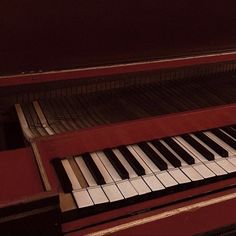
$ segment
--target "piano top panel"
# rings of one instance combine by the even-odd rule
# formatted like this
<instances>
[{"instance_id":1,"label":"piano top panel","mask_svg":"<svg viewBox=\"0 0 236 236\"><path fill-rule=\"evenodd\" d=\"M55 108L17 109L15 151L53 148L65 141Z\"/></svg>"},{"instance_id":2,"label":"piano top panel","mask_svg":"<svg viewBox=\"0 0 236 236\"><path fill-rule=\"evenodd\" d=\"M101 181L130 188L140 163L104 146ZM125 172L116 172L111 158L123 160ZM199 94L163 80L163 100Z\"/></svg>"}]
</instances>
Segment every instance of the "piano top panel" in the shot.
<instances>
[{"instance_id":1,"label":"piano top panel","mask_svg":"<svg viewBox=\"0 0 236 236\"><path fill-rule=\"evenodd\" d=\"M142 61L208 53L231 50L236 48L236 33L235 28L236 24L235 11L235 1L231 0L226 1L220 0L216 1L210 0L207 4L203 1L173 1L169 0L165 1L142 0L137 3L137 1L81 1L62 1L56 4L50 3L46 0L35 2L24 0L20 3L16 0L9 3L3 2L1 6L0 31L1 36L0 43L0 75L47 71L80 68L104 65L119 64L136 61Z\"/></svg>"},{"instance_id":2,"label":"piano top panel","mask_svg":"<svg viewBox=\"0 0 236 236\"><path fill-rule=\"evenodd\" d=\"M44 192L44 190L39 173L38 168L36 164L32 150L29 148L18 149L9 151L5 151L0 153L0 165L1 169L0 174L0 184L1 188L0 201L0 205L5 206L3 205L22 200L27 198L28 200L34 196L40 194Z\"/></svg>"}]
</instances>

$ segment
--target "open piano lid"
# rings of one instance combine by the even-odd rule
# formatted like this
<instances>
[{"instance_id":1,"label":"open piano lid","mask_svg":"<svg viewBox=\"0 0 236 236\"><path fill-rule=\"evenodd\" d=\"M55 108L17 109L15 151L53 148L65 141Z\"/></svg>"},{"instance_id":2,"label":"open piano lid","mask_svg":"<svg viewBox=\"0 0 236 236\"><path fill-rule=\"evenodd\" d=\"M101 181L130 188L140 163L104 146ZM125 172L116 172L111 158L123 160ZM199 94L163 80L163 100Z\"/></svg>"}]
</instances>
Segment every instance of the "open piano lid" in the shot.
<instances>
[{"instance_id":1,"label":"open piano lid","mask_svg":"<svg viewBox=\"0 0 236 236\"><path fill-rule=\"evenodd\" d=\"M74 1L62 1L55 3L47 1L34 1L24 0L7 2L1 4L0 25L0 75L9 75L25 73L79 68L103 65L119 64L129 62L148 61L158 59L219 52L231 51L236 48L236 32L235 1L231 0L227 1L220 0L216 1L172 1L168 0L164 1L143 0L137 1L84 1L80 0Z\"/></svg>"}]
</instances>

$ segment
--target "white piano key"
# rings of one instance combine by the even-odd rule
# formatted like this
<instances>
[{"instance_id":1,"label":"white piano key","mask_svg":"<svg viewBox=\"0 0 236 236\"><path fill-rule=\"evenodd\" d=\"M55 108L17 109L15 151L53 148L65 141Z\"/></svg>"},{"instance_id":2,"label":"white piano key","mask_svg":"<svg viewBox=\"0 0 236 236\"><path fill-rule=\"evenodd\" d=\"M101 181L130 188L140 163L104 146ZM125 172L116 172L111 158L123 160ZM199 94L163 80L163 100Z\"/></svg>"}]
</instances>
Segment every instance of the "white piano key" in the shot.
<instances>
[{"instance_id":1,"label":"white piano key","mask_svg":"<svg viewBox=\"0 0 236 236\"><path fill-rule=\"evenodd\" d=\"M180 163L181 161L181 166L185 165L189 165L174 151L167 143L166 144L163 140L159 140L168 150L174 154L177 159L179 159Z\"/></svg>"},{"instance_id":2,"label":"white piano key","mask_svg":"<svg viewBox=\"0 0 236 236\"><path fill-rule=\"evenodd\" d=\"M121 179L121 178L117 172L114 168L113 166L106 156L103 152L96 152L99 158L103 164L106 168L112 179L116 182L116 181L120 181Z\"/></svg>"},{"instance_id":3,"label":"white piano key","mask_svg":"<svg viewBox=\"0 0 236 236\"><path fill-rule=\"evenodd\" d=\"M114 202L116 201L123 200L124 198L118 188L115 183L109 183L111 184L106 184L102 186L103 189L110 202Z\"/></svg>"},{"instance_id":4,"label":"white piano key","mask_svg":"<svg viewBox=\"0 0 236 236\"><path fill-rule=\"evenodd\" d=\"M200 164L195 164L194 163L193 168L201 174L205 179L210 178L215 176L215 174L211 171L203 164L199 163Z\"/></svg>"},{"instance_id":5,"label":"white piano key","mask_svg":"<svg viewBox=\"0 0 236 236\"><path fill-rule=\"evenodd\" d=\"M147 143L158 155L167 165L168 169L174 168L174 166L160 153L152 143L148 142Z\"/></svg>"},{"instance_id":6,"label":"white piano key","mask_svg":"<svg viewBox=\"0 0 236 236\"><path fill-rule=\"evenodd\" d=\"M231 139L236 140L235 138L226 132L222 129L219 129L219 130L231 138Z\"/></svg>"},{"instance_id":7,"label":"white piano key","mask_svg":"<svg viewBox=\"0 0 236 236\"><path fill-rule=\"evenodd\" d=\"M194 167L187 165L189 166L184 166L179 168L193 181L197 181L205 179L193 168Z\"/></svg>"},{"instance_id":8,"label":"white piano key","mask_svg":"<svg viewBox=\"0 0 236 236\"><path fill-rule=\"evenodd\" d=\"M168 144L164 141L162 141L163 145L164 145L178 158L181 162L181 164L182 168L184 166L188 166L191 165L187 163L184 158L174 151L174 149L172 149L172 146ZM190 155L190 159L192 157L194 160L194 156L193 158L192 155L190 151L189 151L181 145L181 143L177 141L174 137L170 138L178 145L184 149L184 151L185 151Z\"/></svg>"},{"instance_id":9,"label":"white piano key","mask_svg":"<svg viewBox=\"0 0 236 236\"><path fill-rule=\"evenodd\" d=\"M127 171L129 173L131 185L132 184L136 190L140 195L143 194L147 193L151 191L144 181L141 177L139 177L124 157L120 152L119 150L115 149L113 149L114 154L115 154L120 161L121 163Z\"/></svg>"},{"instance_id":10,"label":"white piano key","mask_svg":"<svg viewBox=\"0 0 236 236\"><path fill-rule=\"evenodd\" d=\"M180 137L179 136L174 138L176 138L176 139L182 147L183 149L184 147L186 151L188 149L192 154L192 156L195 160L195 164L192 165L193 168L197 171L205 178L210 178L216 175L210 170L210 169L205 166L206 163L209 163L209 161L205 158L195 149L193 147Z\"/></svg>"},{"instance_id":11,"label":"white piano key","mask_svg":"<svg viewBox=\"0 0 236 236\"><path fill-rule=\"evenodd\" d=\"M165 187L169 187L173 186L178 185L178 184L174 178L166 171L164 171L162 172L156 173L157 178L158 178Z\"/></svg>"},{"instance_id":12,"label":"white piano key","mask_svg":"<svg viewBox=\"0 0 236 236\"><path fill-rule=\"evenodd\" d=\"M228 152L229 156L231 156L236 154L236 150L231 147L222 140L213 134L212 132L208 131L203 133L206 135L217 143L225 149L229 151Z\"/></svg>"},{"instance_id":13,"label":"white piano key","mask_svg":"<svg viewBox=\"0 0 236 236\"><path fill-rule=\"evenodd\" d=\"M216 163L220 166L226 171L229 173L231 173L236 172L236 166L234 166L231 162L230 163L227 159L224 158L216 160Z\"/></svg>"},{"instance_id":14,"label":"white piano key","mask_svg":"<svg viewBox=\"0 0 236 236\"><path fill-rule=\"evenodd\" d=\"M138 177L130 179L130 181L134 188L135 188L139 195L145 194L151 192L150 188L148 186L145 182L141 177Z\"/></svg>"},{"instance_id":15,"label":"white piano key","mask_svg":"<svg viewBox=\"0 0 236 236\"><path fill-rule=\"evenodd\" d=\"M226 159L233 164L235 167L236 165L236 156L233 156Z\"/></svg>"},{"instance_id":16,"label":"white piano key","mask_svg":"<svg viewBox=\"0 0 236 236\"><path fill-rule=\"evenodd\" d=\"M165 188L157 178L154 174L150 174L143 176L143 178L144 180L152 191L157 191L165 189Z\"/></svg>"},{"instance_id":17,"label":"white piano key","mask_svg":"<svg viewBox=\"0 0 236 236\"><path fill-rule=\"evenodd\" d=\"M210 161L209 163L205 163L206 166L214 173L215 173L215 175L219 176L227 174L227 172L223 169L215 162Z\"/></svg>"},{"instance_id":18,"label":"white piano key","mask_svg":"<svg viewBox=\"0 0 236 236\"><path fill-rule=\"evenodd\" d=\"M199 163L200 162L198 158L194 155L194 151L196 153L192 146L185 141L182 137L178 136L177 136L173 138L182 148L192 156L193 159L194 157L195 163ZM202 161L203 159L205 157L202 157ZM200 152L199 154L201 155ZM204 160L206 160L205 158Z\"/></svg>"},{"instance_id":19,"label":"white piano key","mask_svg":"<svg viewBox=\"0 0 236 236\"><path fill-rule=\"evenodd\" d=\"M152 172L150 169L142 159L135 151L132 146L127 146L127 148L132 154L144 169L146 174L151 174Z\"/></svg>"},{"instance_id":20,"label":"white piano key","mask_svg":"<svg viewBox=\"0 0 236 236\"><path fill-rule=\"evenodd\" d=\"M64 160L61 160L63 166L68 176L68 178L69 178L72 185L73 190L81 189L81 186L71 166L70 165L69 161L66 159L62 159Z\"/></svg>"},{"instance_id":21,"label":"white piano key","mask_svg":"<svg viewBox=\"0 0 236 236\"><path fill-rule=\"evenodd\" d=\"M128 180L121 180L123 181L119 181L116 183L123 196L126 198L131 198L129 197L137 196L138 194L138 193L133 186Z\"/></svg>"},{"instance_id":22,"label":"white piano key","mask_svg":"<svg viewBox=\"0 0 236 236\"><path fill-rule=\"evenodd\" d=\"M124 157L121 152L117 149L112 149L112 150L123 166L127 171L129 173L129 177L132 178L139 176L136 173Z\"/></svg>"},{"instance_id":23,"label":"white piano key","mask_svg":"<svg viewBox=\"0 0 236 236\"><path fill-rule=\"evenodd\" d=\"M205 162L209 161L204 157L195 149L187 142L181 137L179 136L175 137L174 139L178 141L178 142L181 146L183 148L190 153L193 158L194 158L195 162L196 163L203 162L207 161Z\"/></svg>"},{"instance_id":24,"label":"white piano key","mask_svg":"<svg viewBox=\"0 0 236 236\"><path fill-rule=\"evenodd\" d=\"M82 190L77 190L72 192L75 200L78 207L78 208L82 208L90 206L93 206L94 204L91 198L86 189L80 189Z\"/></svg>"},{"instance_id":25,"label":"white piano key","mask_svg":"<svg viewBox=\"0 0 236 236\"><path fill-rule=\"evenodd\" d=\"M100 186L94 186L96 187L91 187L87 188L88 191L95 205L104 203L109 202L109 201L105 194Z\"/></svg>"},{"instance_id":26,"label":"white piano key","mask_svg":"<svg viewBox=\"0 0 236 236\"><path fill-rule=\"evenodd\" d=\"M104 178L105 182L108 183L112 183L113 181L110 175L105 167L99 158L97 154L98 153L90 153L91 156L94 162L98 168L100 172Z\"/></svg>"},{"instance_id":27,"label":"white piano key","mask_svg":"<svg viewBox=\"0 0 236 236\"><path fill-rule=\"evenodd\" d=\"M214 174L218 176L222 175L227 174L216 162L212 160L213 161L204 161L204 163ZM212 149L199 139L195 136L194 135L190 135L194 138L202 145L208 150L212 153L214 154L215 160L223 158Z\"/></svg>"},{"instance_id":28,"label":"white piano key","mask_svg":"<svg viewBox=\"0 0 236 236\"><path fill-rule=\"evenodd\" d=\"M213 153L215 158L218 157L222 157L212 149L205 143L194 135L192 133L191 135L192 137L203 146L209 151L212 153Z\"/></svg>"},{"instance_id":29,"label":"white piano key","mask_svg":"<svg viewBox=\"0 0 236 236\"><path fill-rule=\"evenodd\" d=\"M169 145L162 140L160 140L161 143L167 147L165 148L168 148L170 152L172 152L176 157L177 158L180 160L181 164L180 170L181 169L182 171L181 167L185 167L186 166L190 167L190 165L176 153ZM177 143L179 144L178 141ZM186 150L185 148L184 150ZM181 146L182 148L182 145Z\"/></svg>"},{"instance_id":30,"label":"white piano key","mask_svg":"<svg viewBox=\"0 0 236 236\"><path fill-rule=\"evenodd\" d=\"M90 154L93 159L95 163L99 169L104 178L104 179L107 184L103 185L102 186L102 187L110 202L112 202L124 199L124 198L120 192L118 188L111 177L109 173L101 161L97 154L98 153L92 153Z\"/></svg>"},{"instance_id":31,"label":"white piano key","mask_svg":"<svg viewBox=\"0 0 236 236\"><path fill-rule=\"evenodd\" d=\"M169 174L180 184L191 182L191 180L179 169L178 168L174 169L168 170Z\"/></svg>"},{"instance_id":32,"label":"white piano key","mask_svg":"<svg viewBox=\"0 0 236 236\"><path fill-rule=\"evenodd\" d=\"M168 167L168 171L171 175L177 182L181 184L191 182L191 180L180 170L182 169L176 168L162 155L162 154L158 152L156 148L150 143L149 145L156 151L163 160L167 163ZM174 154L176 158L180 160L182 165L183 160L181 160L177 154L175 155L175 151L174 153L169 146L161 140L160 141L168 150Z\"/></svg>"},{"instance_id":33,"label":"white piano key","mask_svg":"<svg viewBox=\"0 0 236 236\"><path fill-rule=\"evenodd\" d=\"M151 160L138 146L139 145L131 145L132 147L136 152L142 159L151 170L153 172L161 171L159 169Z\"/></svg>"},{"instance_id":34,"label":"white piano key","mask_svg":"<svg viewBox=\"0 0 236 236\"><path fill-rule=\"evenodd\" d=\"M92 186L96 186L97 184L89 170L86 165L84 161L81 156L77 157L74 158L80 169L83 175L87 182L90 187Z\"/></svg>"}]
</instances>

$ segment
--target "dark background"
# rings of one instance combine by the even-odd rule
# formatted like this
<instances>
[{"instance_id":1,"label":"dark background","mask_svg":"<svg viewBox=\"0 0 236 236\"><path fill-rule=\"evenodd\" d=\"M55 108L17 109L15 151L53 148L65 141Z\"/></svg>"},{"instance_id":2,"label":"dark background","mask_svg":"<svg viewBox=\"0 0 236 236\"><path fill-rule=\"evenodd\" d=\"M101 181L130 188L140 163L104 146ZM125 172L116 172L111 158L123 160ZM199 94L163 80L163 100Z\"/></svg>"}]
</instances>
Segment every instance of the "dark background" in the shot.
<instances>
[{"instance_id":1,"label":"dark background","mask_svg":"<svg viewBox=\"0 0 236 236\"><path fill-rule=\"evenodd\" d=\"M200 0L93 0L60 0L56 1L44 0L0 0L0 75L43 70L50 70L82 67L152 59L171 57L179 55L187 55L226 50L236 48L236 0L206 1Z\"/></svg>"}]
</instances>

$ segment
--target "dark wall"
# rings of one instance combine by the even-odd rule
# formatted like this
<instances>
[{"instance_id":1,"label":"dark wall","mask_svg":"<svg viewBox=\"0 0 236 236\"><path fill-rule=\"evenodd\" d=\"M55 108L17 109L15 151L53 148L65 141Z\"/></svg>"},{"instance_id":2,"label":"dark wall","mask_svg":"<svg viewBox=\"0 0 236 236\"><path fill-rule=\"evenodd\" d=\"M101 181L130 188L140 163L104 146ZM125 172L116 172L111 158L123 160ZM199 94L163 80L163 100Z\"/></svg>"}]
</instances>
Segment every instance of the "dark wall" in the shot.
<instances>
[{"instance_id":1,"label":"dark wall","mask_svg":"<svg viewBox=\"0 0 236 236\"><path fill-rule=\"evenodd\" d=\"M135 61L153 58L160 58L179 55L183 55L236 48L236 0L132 0L60 0L56 1L44 0L39 1L25 0L2 0L0 4L0 74L10 74L25 71L49 70L61 68L71 68L92 65L97 65L135 60Z\"/></svg>"}]
</instances>

